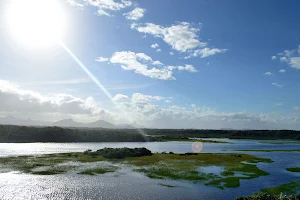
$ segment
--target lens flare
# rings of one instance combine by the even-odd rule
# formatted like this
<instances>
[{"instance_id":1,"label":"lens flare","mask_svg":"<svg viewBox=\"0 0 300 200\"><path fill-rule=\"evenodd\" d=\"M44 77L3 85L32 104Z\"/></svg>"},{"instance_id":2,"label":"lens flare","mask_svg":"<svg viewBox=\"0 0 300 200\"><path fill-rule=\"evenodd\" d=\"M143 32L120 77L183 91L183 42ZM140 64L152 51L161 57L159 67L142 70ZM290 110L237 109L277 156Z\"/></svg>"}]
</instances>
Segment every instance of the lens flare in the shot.
<instances>
[{"instance_id":1,"label":"lens flare","mask_svg":"<svg viewBox=\"0 0 300 200\"><path fill-rule=\"evenodd\" d=\"M201 152L203 148L203 144L200 142L196 142L192 143L192 148L193 152L198 153L200 153Z\"/></svg>"}]
</instances>

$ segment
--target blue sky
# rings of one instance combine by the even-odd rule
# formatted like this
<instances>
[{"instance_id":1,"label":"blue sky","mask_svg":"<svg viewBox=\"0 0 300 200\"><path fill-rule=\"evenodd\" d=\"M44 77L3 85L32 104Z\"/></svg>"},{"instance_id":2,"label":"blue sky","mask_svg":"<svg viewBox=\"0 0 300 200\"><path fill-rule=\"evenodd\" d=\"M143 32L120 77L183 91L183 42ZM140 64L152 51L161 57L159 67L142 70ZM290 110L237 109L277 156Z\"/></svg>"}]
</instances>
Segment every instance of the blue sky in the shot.
<instances>
[{"instance_id":1,"label":"blue sky","mask_svg":"<svg viewBox=\"0 0 300 200\"><path fill-rule=\"evenodd\" d=\"M82 0L57 1L63 10L67 22L62 41L108 91L112 98L108 97L78 65L74 59L57 43L48 48L35 49L20 45L18 41L12 37L5 23L8 19L1 15L0 40L0 90L3 96L0 100L4 106L0 106L0 116L12 115L47 121L53 121L68 118L86 122L101 119L117 123L137 123L146 127L169 128L249 128L273 129L277 128L300 129L300 83L299 79L300 59L300 29L298 25L300 2L295 0L283 1L242 1L192 0L187 3L182 1L172 0L133 1L101 0L86 1ZM6 9L9 0L0 2L0 12ZM10 102L15 102L21 106L10 106Z\"/></svg>"}]
</instances>

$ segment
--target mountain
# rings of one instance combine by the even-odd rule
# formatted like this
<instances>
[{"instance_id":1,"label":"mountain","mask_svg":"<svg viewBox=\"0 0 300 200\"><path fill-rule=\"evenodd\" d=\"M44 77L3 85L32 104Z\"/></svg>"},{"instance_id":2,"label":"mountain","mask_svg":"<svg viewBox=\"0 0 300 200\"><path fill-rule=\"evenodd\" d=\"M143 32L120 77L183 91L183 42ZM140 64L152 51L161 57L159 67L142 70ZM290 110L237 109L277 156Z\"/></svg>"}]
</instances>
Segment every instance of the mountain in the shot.
<instances>
[{"instance_id":1,"label":"mountain","mask_svg":"<svg viewBox=\"0 0 300 200\"><path fill-rule=\"evenodd\" d=\"M24 119L11 116L7 116L5 117L0 117L0 124L10 125L29 126L49 126L68 127L80 128L79 127L85 128L83 127L90 128L97 128L118 129L135 129L137 128L136 124L125 124L115 125L109 122L103 120L99 120L94 122L89 123L85 123L77 122L72 119L71 118L57 121L53 123L46 122L28 119Z\"/></svg>"},{"instance_id":2,"label":"mountain","mask_svg":"<svg viewBox=\"0 0 300 200\"><path fill-rule=\"evenodd\" d=\"M52 126L67 127L79 127L96 128L103 128L114 129L119 128L113 124L103 120L99 120L94 122L88 123L83 123L77 122L72 119L65 119L56 122L52 124Z\"/></svg>"},{"instance_id":3,"label":"mountain","mask_svg":"<svg viewBox=\"0 0 300 200\"><path fill-rule=\"evenodd\" d=\"M65 119L63 120L62 120L52 123L52 126L65 127L85 127L86 124L81 123L77 122L76 122L72 119Z\"/></svg>"},{"instance_id":4,"label":"mountain","mask_svg":"<svg viewBox=\"0 0 300 200\"><path fill-rule=\"evenodd\" d=\"M98 120L98 121L86 124L86 127L99 128L97 127L106 128L114 129L119 128L113 124L103 120Z\"/></svg>"}]
</instances>

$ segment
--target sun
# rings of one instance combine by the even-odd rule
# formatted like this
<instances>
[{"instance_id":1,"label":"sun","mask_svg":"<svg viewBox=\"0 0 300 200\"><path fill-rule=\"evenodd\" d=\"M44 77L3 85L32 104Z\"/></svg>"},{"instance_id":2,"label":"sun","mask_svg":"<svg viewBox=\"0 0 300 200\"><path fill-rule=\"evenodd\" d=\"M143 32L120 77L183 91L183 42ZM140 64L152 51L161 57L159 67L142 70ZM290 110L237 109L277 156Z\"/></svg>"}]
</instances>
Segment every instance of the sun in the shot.
<instances>
[{"instance_id":1,"label":"sun","mask_svg":"<svg viewBox=\"0 0 300 200\"><path fill-rule=\"evenodd\" d=\"M44 47L48 47L52 45L57 44L61 38L64 31L65 23L65 19L64 14L60 5L56 0L11 0L6 10L6 17L7 27L10 32L10 35L14 37L17 41L23 44L27 47L37 47L39 48Z\"/></svg>"}]
</instances>

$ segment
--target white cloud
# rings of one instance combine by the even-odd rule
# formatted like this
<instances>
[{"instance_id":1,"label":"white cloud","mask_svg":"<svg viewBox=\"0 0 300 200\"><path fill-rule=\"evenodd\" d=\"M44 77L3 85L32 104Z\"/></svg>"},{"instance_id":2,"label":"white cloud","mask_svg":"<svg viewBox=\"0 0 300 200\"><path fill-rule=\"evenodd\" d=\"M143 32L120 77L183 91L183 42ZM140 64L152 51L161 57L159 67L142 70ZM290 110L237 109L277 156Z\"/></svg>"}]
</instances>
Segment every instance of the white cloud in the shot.
<instances>
[{"instance_id":1,"label":"white cloud","mask_svg":"<svg viewBox=\"0 0 300 200\"><path fill-rule=\"evenodd\" d=\"M132 20L138 20L144 16L145 10L146 9L139 8L135 8L135 9L128 13L125 13L124 16L126 16L127 19Z\"/></svg>"},{"instance_id":2,"label":"white cloud","mask_svg":"<svg viewBox=\"0 0 300 200\"><path fill-rule=\"evenodd\" d=\"M84 7L84 5L79 3L74 0L65 0L72 6L82 8Z\"/></svg>"},{"instance_id":3,"label":"white cloud","mask_svg":"<svg viewBox=\"0 0 300 200\"><path fill-rule=\"evenodd\" d=\"M287 71L284 69L279 70L280 73L285 73Z\"/></svg>"},{"instance_id":4,"label":"white cloud","mask_svg":"<svg viewBox=\"0 0 300 200\"><path fill-rule=\"evenodd\" d=\"M117 94L113 99L113 101L126 101L130 98L128 96L121 94Z\"/></svg>"},{"instance_id":5,"label":"white cloud","mask_svg":"<svg viewBox=\"0 0 300 200\"><path fill-rule=\"evenodd\" d=\"M289 50L285 50L281 53L278 53L279 56L281 56L280 59L280 61L286 63L291 67L296 69L300 69L300 45L297 49Z\"/></svg>"},{"instance_id":6,"label":"white cloud","mask_svg":"<svg viewBox=\"0 0 300 200\"><path fill-rule=\"evenodd\" d=\"M158 101L163 100L166 98L159 96L157 96L145 95L141 93L135 93L132 95L132 99L131 100L135 103L144 103L152 101Z\"/></svg>"},{"instance_id":7,"label":"white cloud","mask_svg":"<svg viewBox=\"0 0 300 200\"><path fill-rule=\"evenodd\" d=\"M180 70L184 70L192 72L198 72L196 68L191 65L186 65L184 66L178 66L177 69Z\"/></svg>"},{"instance_id":8,"label":"white cloud","mask_svg":"<svg viewBox=\"0 0 300 200\"><path fill-rule=\"evenodd\" d=\"M201 57L205 57L213 55L218 53L222 53L227 51L227 49L210 48L206 47L207 43L200 40L199 33L200 29L193 27L190 23L186 22L179 22L179 23L166 27L159 25L151 23L147 23L143 25L135 24L135 23L131 25L131 28L136 30L142 33L149 34L153 35L155 37L160 38L169 45L175 50L190 54L185 58L195 57L201 55Z\"/></svg>"},{"instance_id":9,"label":"white cloud","mask_svg":"<svg viewBox=\"0 0 300 200\"><path fill-rule=\"evenodd\" d=\"M197 128L206 129L210 128L217 129L223 128L250 129L276 129L281 128L296 129L300 129L300 117L294 116L287 117L282 115L278 116L270 114L254 114L243 112L218 112L208 107L201 107L193 104L187 108L176 105L168 105L164 103L171 103L171 97L165 97L139 93L135 93L130 97L123 94L117 94L113 99L118 106L111 108L109 112L99 107L97 102L91 97L84 99L65 94L49 94L45 95L29 90L25 90L10 82L1 80L0 83L0 114L2 115L33 117L31 118L47 121L54 121L71 117L77 121L82 122L88 122L97 120L100 118L115 123L122 123L130 121L134 121L143 126L153 128ZM116 107L120 107L124 112L120 112ZM294 110L300 110L300 107L296 106Z\"/></svg>"},{"instance_id":10,"label":"white cloud","mask_svg":"<svg viewBox=\"0 0 300 200\"><path fill-rule=\"evenodd\" d=\"M272 83L273 86L281 87L280 88L284 86L285 85L281 85L277 83Z\"/></svg>"},{"instance_id":11,"label":"white cloud","mask_svg":"<svg viewBox=\"0 0 300 200\"><path fill-rule=\"evenodd\" d=\"M104 115L106 114L106 111L99 107L96 102L92 97L88 97L85 99L78 98L68 94L59 94L61 93L43 95L39 93L33 91L21 89L18 85L15 85L8 81L0 80L0 112L9 112L32 113L51 113L74 114Z\"/></svg>"},{"instance_id":12,"label":"white cloud","mask_svg":"<svg viewBox=\"0 0 300 200\"><path fill-rule=\"evenodd\" d=\"M288 60L290 61L290 65L291 67L296 69L300 69L300 57L292 57Z\"/></svg>"},{"instance_id":13,"label":"white cloud","mask_svg":"<svg viewBox=\"0 0 300 200\"><path fill-rule=\"evenodd\" d=\"M200 54L201 58L203 58L214 55L218 53L223 53L227 51L227 49L223 49L213 48L214 49L206 48L202 48L204 49L198 49L193 51L193 53L189 54L191 55L185 57L185 59L187 59L193 57L198 57Z\"/></svg>"},{"instance_id":14,"label":"white cloud","mask_svg":"<svg viewBox=\"0 0 300 200\"><path fill-rule=\"evenodd\" d=\"M187 65L184 67L180 67L180 69L176 66L166 66L161 62L157 60L155 61L149 56L143 53L136 53L129 51L124 51L120 52L115 52L111 58L110 57L110 62L116 64L120 64L123 70L132 70L139 74L152 78L156 79L167 80L175 80L175 77L173 75L173 71L174 69L190 71L191 72L196 72L197 70L191 65Z\"/></svg>"},{"instance_id":15,"label":"white cloud","mask_svg":"<svg viewBox=\"0 0 300 200\"><path fill-rule=\"evenodd\" d=\"M274 74L270 72L265 72L267 73L263 74L269 76L274 75Z\"/></svg>"},{"instance_id":16,"label":"white cloud","mask_svg":"<svg viewBox=\"0 0 300 200\"><path fill-rule=\"evenodd\" d=\"M88 6L93 6L97 8L97 14L101 16L111 16L110 11L118 11L127 7L132 6L132 2L128 0L83 0L81 1L85 3L81 3L83 4L78 3L74 0L67 0L71 5L83 8L83 7Z\"/></svg>"},{"instance_id":17,"label":"white cloud","mask_svg":"<svg viewBox=\"0 0 300 200\"><path fill-rule=\"evenodd\" d=\"M243 112L228 113L224 112L217 112L208 107L200 107L192 104L190 108L186 108L181 106L173 105L161 107L156 103L162 101L166 102L167 98L158 96L146 95L138 93L134 93L132 97L123 102L119 102L119 106L135 121L140 124L143 124L148 127L163 128L200 128L202 129L213 128L217 129L222 128L235 128L240 129L244 128L253 129L273 129L285 127L300 128L300 118L294 117L284 117L282 116L278 117L267 114L254 114Z\"/></svg>"},{"instance_id":18,"label":"white cloud","mask_svg":"<svg viewBox=\"0 0 300 200\"><path fill-rule=\"evenodd\" d=\"M157 49L156 52L161 52L161 49Z\"/></svg>"},{"instance_id":19,"label":"white cloud","mask_svg":"<svg viewBox=\"0 0 300 200\"><path fill-rule=\"evenodd\" d=\"M171 55L174 55L174 53L172 52L168 53Z\"/></svg>"},{"instance_id":20,"label":"white cloud","mask_svg":"<svg viewBox=\"0 0 300 200\"><path fill-rule=\"evenodd\" d=\"M276 60L277 59L276 56L272 56L271 58L272 60Z\"/></svg>"},{"instance_id":21,"label":"white cloud","mask_svg":"<svg viewBox=\"0 0 300 200\"><path fill-rule=\"evenodd\" d=\"M128 51L125 51L121 52L115 52L112 57L111 56L110 62L116 64L121 64L121 67L125 70L133 70L137 73L151 78L165 80L175 80L171 71L165 68L155 68L157 67L148 68L148 66L152 66L157 63L157 61L153 61L152 58L143 53L136 53Z\"/></svg>"},{"instance_id":22,"label":"white cloud","mask_svg":"<svg viewBox=\"0 0 300 200\"><path fill-rule=\"evenodd\" d=\"M97 62L105 62L109 60L109 58L102 57L98 57L94 60Z\"/></svg>"},{"instance_id":23,"label":"white cloud","mask_svg":"<svg viewBox=\"0 0 300 200\"><path fill-rule=\"evenodd\" d=\"M276 103L275 106L282 106L284 104L280 102L281 103Z\"/></svg>"},{"instance_id":24,"label":"white cloud","mask_svg":"<svg viewBox=\"0 0 300 200\"><path fill-rule=\"evenodd\" d=\"M153 63L151 64L156 65L162 65L164 64L159 61L153 61Z\"/></svg>"},{"instance_id":25,"label":"white cloud","mask_svg":"<svg viewBox=\"0 0 300 200\"><path fill-rule=\"evenodd\" d=\"M156 42L155 44L153 44L152 43L151 48L157 49L155 48L159 48L159 46Z\"/></svg>"}]
</instances>

